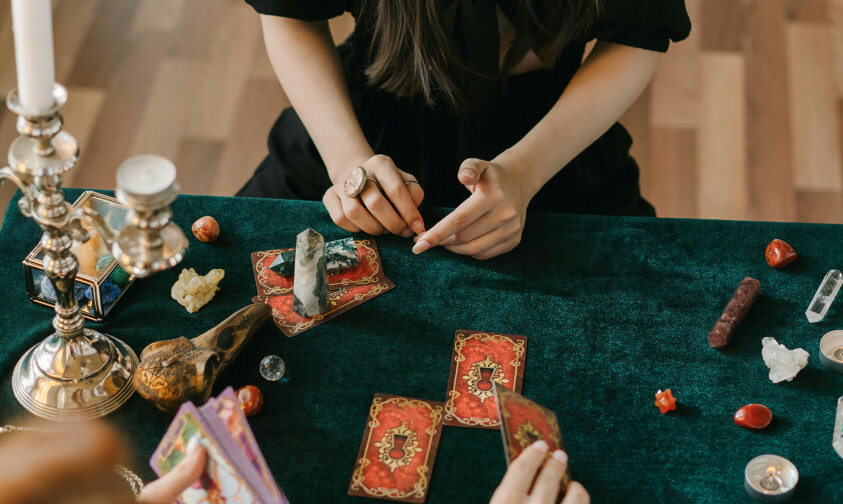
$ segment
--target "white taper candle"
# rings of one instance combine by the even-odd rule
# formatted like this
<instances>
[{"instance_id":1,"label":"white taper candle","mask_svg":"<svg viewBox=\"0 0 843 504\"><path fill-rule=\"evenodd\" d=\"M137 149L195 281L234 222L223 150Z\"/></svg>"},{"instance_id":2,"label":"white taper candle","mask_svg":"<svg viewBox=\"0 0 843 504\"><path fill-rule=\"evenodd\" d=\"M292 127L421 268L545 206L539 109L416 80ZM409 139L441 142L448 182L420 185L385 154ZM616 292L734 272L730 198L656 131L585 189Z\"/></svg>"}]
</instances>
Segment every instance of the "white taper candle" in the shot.
<instances>
[{"instance_id":1,"label":"white taper candle","mask_svg":"<svg viewBox=\"0 0 843 504\"><path fill-rule=\"evenodd\" d=\"M53 105L53 89L55 80L52 15L51 0L11 0L18 89L19 98L27 111L45 111Z\"/></svg>"}]
</instances>

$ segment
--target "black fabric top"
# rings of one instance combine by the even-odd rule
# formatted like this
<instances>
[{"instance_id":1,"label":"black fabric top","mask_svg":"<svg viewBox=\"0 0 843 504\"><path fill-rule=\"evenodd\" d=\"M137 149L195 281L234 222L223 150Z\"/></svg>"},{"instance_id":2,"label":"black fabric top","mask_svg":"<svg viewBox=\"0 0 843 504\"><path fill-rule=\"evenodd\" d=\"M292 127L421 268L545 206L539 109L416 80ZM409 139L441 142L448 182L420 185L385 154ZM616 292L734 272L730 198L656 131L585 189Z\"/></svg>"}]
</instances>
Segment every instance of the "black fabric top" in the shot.
<instances>
[{"instance_id":1,"label":"black fabric top","mask_svg":"<svg viewBox=\"0 0 843 504\"><path fill-rule=\"evenodd\" d=\"M683 0L604 0L600 17L594 27L593 38L640 48L664 52L668 49L670 40L675 42L685 39L690 33L691 24ZM360 13L360 0L246 0L258 13L292 18L307 21L312 21L329 19L350 11L356 19ZM498 0L501 10L507 14L513 12L511 1Z\"/></svg>"},{"instance_id":2,"label":"black fabric top","mask_svg":"<svg viewBox=\"0 0 843 504\"><path fill-rule=\"evenodd\" d=\"M260 13L309 21L323 20L349 12L357 19L354 32L337 50L357 118L374 152L392 157L398 167L416 176L425 190L425 204L455 208L466 198L466 190L455 177L460 163L467 158L491 159L519 141L555 104L581 65L587 41L596 39L657 51L666 51L671 41L683 40L690 33L690 23L683 0L602 0L601 14L589 32L568 44L552 68L532 71L501 79L499 66L500 38L495 6L511 18L513 10L512 0L441 0L459 3L455 6L455 37L468 63L480 72L470 77L470 90L459 111L448 111L448 107L430 106L421 97L401 98L372 85L365 74L371 45L373 12L361 12L361 0L245 0ZM649 204L639 202L638 167L628 154L632 140L624 128L617 124L553 177L531 201L531 210L628 215L653 214ZM294 109L286 109L273 127L268 140L269 156L239 195L320 200L331 183L319 154Z\"/></svg>"}]
</instances>

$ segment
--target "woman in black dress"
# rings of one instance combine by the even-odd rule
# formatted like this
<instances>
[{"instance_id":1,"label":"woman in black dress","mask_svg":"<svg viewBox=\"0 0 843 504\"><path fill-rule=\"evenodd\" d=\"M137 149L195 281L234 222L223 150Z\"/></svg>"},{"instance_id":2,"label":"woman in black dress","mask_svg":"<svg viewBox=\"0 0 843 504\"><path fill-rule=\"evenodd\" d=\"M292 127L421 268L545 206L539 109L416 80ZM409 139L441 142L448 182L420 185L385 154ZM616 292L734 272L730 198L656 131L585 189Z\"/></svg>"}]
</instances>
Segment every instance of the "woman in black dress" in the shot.
<instances>
[{"instance_id":1,"label":"woman in black dress","mask_svg":"<svg viewBox=\"0 0 843 504\"><path fill-rule=\"evenodd\" d=\"M617 121L651 81L660 55L673 42L687 38L691 26L682 0L350 0L247 0L260 14L270 60L293 106L282 113L269 134L269 155L237 195L322 200L335 223L351 232L417 234L416 254L440 244L454 252L484 259L509 251L520 242L527 210L626 215L656 215L652 206L640 196L637 165L629 155L631 137ZM349 10L357 21L353 35L335 50L325 20ZM428 205L457 208L427 231L417 208L423 197ZM583 62L586 44L596 38L597 44Z\"/></svg>"}]
</instances>

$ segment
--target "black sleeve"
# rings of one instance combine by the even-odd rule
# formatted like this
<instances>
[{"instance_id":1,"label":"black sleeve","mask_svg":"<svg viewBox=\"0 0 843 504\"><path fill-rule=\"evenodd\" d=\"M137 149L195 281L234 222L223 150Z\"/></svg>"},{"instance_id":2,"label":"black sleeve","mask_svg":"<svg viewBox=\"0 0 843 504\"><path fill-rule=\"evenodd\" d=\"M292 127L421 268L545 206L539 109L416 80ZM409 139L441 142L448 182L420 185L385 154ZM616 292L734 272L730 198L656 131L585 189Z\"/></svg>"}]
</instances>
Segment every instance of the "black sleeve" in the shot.
<instances>
[{"instance_id":1,"label":"black sleeve","mask_svg":"<svg viewBox=\"0 0 843 504\"><path fill-rule=\"evenodd\" d=\"M670 41L677 42L687 38L691 29L691 23L685 7L685 0L603 0L601 10L594 28L594 37L599 40L621 44L644 49L663 52L667 51Z\"/></svg>"},{"instance_id":2,"label":"black sleeve","mask_svg":"<svg viewBox=\"0 0 843 504\"><path fill-rule=\"evenodd\" d=\"M346 11L345 0L246 0L258 13L263 14L291 18L306 21L315 21L329 19L343 14Z\"/></svg>"}]
</instances>

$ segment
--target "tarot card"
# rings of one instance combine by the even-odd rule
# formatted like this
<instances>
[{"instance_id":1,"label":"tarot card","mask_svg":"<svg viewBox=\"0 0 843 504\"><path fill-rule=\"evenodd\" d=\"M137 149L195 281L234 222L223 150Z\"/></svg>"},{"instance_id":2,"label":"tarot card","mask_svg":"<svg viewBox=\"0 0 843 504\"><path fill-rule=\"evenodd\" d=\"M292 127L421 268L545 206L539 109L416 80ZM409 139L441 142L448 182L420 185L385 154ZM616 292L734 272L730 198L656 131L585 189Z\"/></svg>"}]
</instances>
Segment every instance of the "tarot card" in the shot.
<instances>
[{"instance_id":1,"label":"tarot card","mask_svg":"<svg viewBox=\"0 0 843 504\"><path fill-rule=\"evenodd\" d=\"M506 458L508 464L518 457L522 451L536 441L543 440L548 443L551 452L557 449L564 449L557 418L554 412L504 387L495 385L495 390Z\"/></svg>"},{"instance_id":2,"label":"tarot card","mask_svg":"<svg viewBox=\"0 0 843 504\"><path fill-rule=\"evenodd\" d=\"M253 486L266 504L278 503L283 504L288 504L286 497L278 486L267 464L246 418L239 406L239 402L232 387L228 387L215 398L210 399L200 410L210 427L221 437L230 437L237 449L253 466L258 477Z\"/></svg>"},{"instance_id":3,"label":"tarot card","mask_svg":"<svg viewBox=\"0 0 843 504\"><path fill-rule=\"evenodd\" d=\"M313 317L302 317L293 310L293 278L280 276L268 268L278 251L253 252L252 258L255 277L259 295L251 299L255 303L266 303L272 308L273 322L287 337L293 337L393 288L394 284L383 273L378 250L374 240L357 240L359 259L359 265L329 276L328 311Z\"/></svg>"},{"instance_id":4,"label":"tarot card","mask_svg":"<svg viewBox=\"0 0 843 504\"><path fill-rule=\"evenodd\" d=\"M526 336L510 335L459 330L455 335L443 424L451 426L476 427L492 429L500 428L500 424L494 390L495 385L521 392L526 353Z\"/></svg>"},{"instance_id":5,"label":"tarot card","mask_svg":"<svg viewBox=\"0 0 843 504\"><path fill-rule=\"evenodd\" d=\"M443 403L383 394L376 394L373 400L348 492L351 495L406 502L421 503L425 501L442 429Z\"/></svg>"},{"instance_id":6,"label":"tarot card","mask_svg":"<svg viewBox=\"0 0 843 504\"><path fill-rule=\"evenodd\" d=\"M377 246L374 239L354 240L357 248L359 263L355 266L328 275L329 289L347 288L355 286L363 286L381 283L390 282L384 275ZM269 267L278 255L282 252L293 250L288 248L254 252L251 255L258 296L265 297L292 294L294 277L290 276L285 277L269 269Z\"/></svg>"},{"instance_id":7,"label":"tarot card","mask_svg":"<svg viewBox=\"0 0 843 504\"><path fill-rule=\"evenodd\" d=\"M188 443L194 436L198 436L200 442L206 450L207 456L205 469L198 481L181 494L179 501L184 504L198 504L212 502L240 502L248 504L261 502L258 494L251 486L238 468L248 464L245 460L226 452L202 418L201 414L192 403L187 402L179 410L149 462L153 470L160 476L170 471L185 457Z\"/></svg>"}]
</instances>

